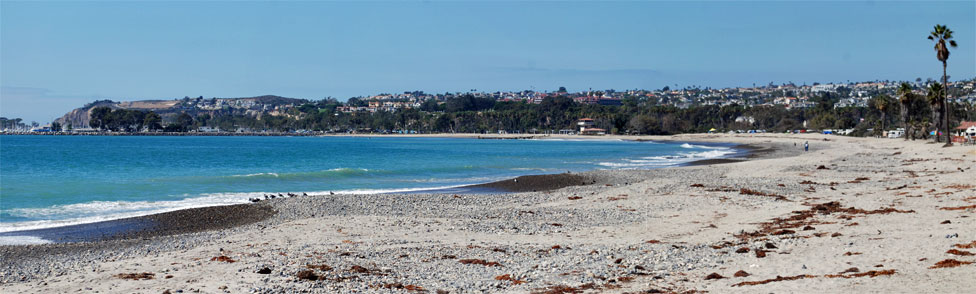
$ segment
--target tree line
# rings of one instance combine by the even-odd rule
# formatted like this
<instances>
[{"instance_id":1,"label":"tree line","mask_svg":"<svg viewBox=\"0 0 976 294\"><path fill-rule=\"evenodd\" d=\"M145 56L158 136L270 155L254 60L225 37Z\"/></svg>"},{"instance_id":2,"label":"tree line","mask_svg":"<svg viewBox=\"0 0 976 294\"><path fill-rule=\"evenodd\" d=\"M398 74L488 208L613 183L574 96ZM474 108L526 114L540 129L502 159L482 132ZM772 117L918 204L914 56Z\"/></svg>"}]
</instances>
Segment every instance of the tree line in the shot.
<instances>
[{"instance_id":1,"label":"tree line","mask_svg":"<svg viewBox=\"0 0 976 294\"><path fill-rule=\"evenodd\" d=\"M155 131L186 132L203 127L218 128L223 131L235 130L289 132L301 130L319 132L363 132L386 133L396 132L423 133L554 133L563 130L578 130L575 123L581 118L593 118L596 127L606 129L608 133L661 135L668 134L706 132L713 128L721 130L763 130L775 132L803 129L854 129L855 135L880 135L882 130L898 125L918 131L911 135L920 138L927 138L927 131L941 120L939 100L941 84L934 84L925 98L911 93L911 86L898 100L882 94L869 100L869 107L833 107L840 99L829 94L813 97L816 107L788 109L782 106L702 105L685 108L657 104L640 97L627 97L621 106L579 104L564 96L547 97L539 104L495 100L465 95L453 98L439 104L430 99L419 108L372 112L364 111L347 113L338 110L344 104L333 99L312 102L292 108L282 115L253 115L239 112L203 111L193 116L185 112L170 117L164 125L161 116L153 112L97 107L91 111L90 126L95 128L127 132L146 130ZM976 119L973 104L957 103L953 107L952 121Z\"/></svg>"}]
</instances>

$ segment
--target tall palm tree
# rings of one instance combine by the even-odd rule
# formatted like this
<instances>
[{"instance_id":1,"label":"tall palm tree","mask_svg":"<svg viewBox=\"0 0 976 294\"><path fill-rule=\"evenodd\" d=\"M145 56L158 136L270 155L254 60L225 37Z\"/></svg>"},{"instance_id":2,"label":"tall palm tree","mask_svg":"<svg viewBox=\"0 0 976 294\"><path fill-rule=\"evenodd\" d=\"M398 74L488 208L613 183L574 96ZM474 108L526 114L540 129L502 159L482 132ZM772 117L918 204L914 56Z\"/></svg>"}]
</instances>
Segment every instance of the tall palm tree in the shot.
<instances>
[{"instance_id":1,"label":"tall palm tree","mask_svg":"<svg viewBox=\"0 0 976 294\"><path fill-rule=\"evenodd\" d=\"M885 126L886 118L886 113L891 103L889 99L886 95L882 94L883 95L876 96L873 103L875 108L881 112L881 127L880 132L883 136L886 130Z\"/></svg>"},{"instance_id":2,"label":"tall palm tree","mask_svg":"<svg viewBox=\"0 0 976 294\"><path fill-rule=\"evenodd\" d=\"M934 49L937 53L937 59L942 62L943 68L943 85L948 86L946 70L947 64L947 60L950 54L948 47L950 46L954 48L957 47L955 40L952 40L952 31L944 25L937 25L927 38L936 42ZM947 95L948 91L944 91L944 101L942 105L944 121L944 126L947 141L945 146L952 146L951 137L949 131L949 105Z\"/></svg>"},{"instance_id":3,"label":"tall palm tree","mask_svg":"<svg viewBox=\"0 0 976 294\"><path fill-rule=\"evenodd\" d=\"M909 134L911 134L910 130L909 117L909 108L911 104L913 96L912 89L911 85L906 82L902 82L899 87L897 91L899 96L899 101L901 104L900 110L905 130L905 135L904 137L907 142Z\"/></svg>"},{"instance_id":4,"label":"tall palm tree","mask_svg":"<svg viewBox=\"0 0 976 294\"><path fill-rule=\"evenodd\" d=\"M930 85L928 90L927 99L929 103L932 107L933 123L936 129L935 141L940 142L941 140L938 134L938 131L941 127L942 122L941 118L944 110L942 106L943 106L944 102L943 95L943 88L941 84L936 82L931 84Z\"/></svg>"}]
</instances>

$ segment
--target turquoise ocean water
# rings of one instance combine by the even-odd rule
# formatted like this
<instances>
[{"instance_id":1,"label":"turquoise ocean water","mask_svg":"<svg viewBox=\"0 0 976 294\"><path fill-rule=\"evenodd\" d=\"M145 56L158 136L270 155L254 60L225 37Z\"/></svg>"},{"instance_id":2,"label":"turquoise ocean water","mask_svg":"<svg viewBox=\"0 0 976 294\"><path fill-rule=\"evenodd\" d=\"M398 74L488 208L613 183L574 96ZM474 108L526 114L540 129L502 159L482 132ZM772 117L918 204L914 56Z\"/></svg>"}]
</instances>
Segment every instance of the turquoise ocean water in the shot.
<instances>
[{"instance_id":1,"label":"turquoise ocean water","mask_svg":"<svg viewBox=\"0 0 976 294\"><path fill-rule=\"evenodd\" d=\"M521 175L604 169L654 168L681 164L695 160L727 156L736 152L731 146L608 140L489 140L434 138L292 137L175 137L101 136L0 136L0 232L5 232L52 227L137 216L186 208L243 203L267 193L350 194L415 191L489 182Z\"/></svg>"}]
</instances>

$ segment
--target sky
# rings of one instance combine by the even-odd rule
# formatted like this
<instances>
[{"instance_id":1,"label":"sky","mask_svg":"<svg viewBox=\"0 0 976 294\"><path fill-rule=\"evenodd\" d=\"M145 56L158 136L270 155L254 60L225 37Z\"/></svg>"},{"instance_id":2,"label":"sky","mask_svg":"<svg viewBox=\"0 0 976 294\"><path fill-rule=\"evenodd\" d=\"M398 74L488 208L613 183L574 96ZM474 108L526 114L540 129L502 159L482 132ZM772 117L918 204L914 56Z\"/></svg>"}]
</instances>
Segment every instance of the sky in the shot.
<instances>
[{"instance_id":1,"label":"sky","mask_svg":"<svg viewBox=\"0 0 976 294\"><path fill-rule=\"evenodd\" d=\"M947 73L954 79L976 78L976 2L972 1L766 1L643 2L585 1L490 1L296 2L162 1L158 2L2 1L0 10L0 116L44 123L88 102L101 99L121 101L191 97L248 97L268 94L305 99L339 98L419 90L430 93L523 90L553 91L564 85L570 91L698 86L717 88L791 82L798 83L940 78L942 69L927 35L935 24L949 25L960 47L952 49Z\"/></svg>"}]
</instances>

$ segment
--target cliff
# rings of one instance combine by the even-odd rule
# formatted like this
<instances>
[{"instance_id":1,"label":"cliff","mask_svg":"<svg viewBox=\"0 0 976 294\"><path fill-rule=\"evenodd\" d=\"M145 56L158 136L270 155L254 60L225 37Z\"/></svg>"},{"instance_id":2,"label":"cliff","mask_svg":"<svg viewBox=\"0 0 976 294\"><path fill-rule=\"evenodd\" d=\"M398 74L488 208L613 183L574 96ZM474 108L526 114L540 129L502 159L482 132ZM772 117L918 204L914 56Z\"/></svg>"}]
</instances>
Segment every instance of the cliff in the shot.
<instances>
[{"instance_id":1,"label":"cliff","mask_svg":"<svg viewBox=\"0 0 976 294\"><path fill-rule=\"evenodd\" d=\"M255 116L280 114L291 108L308 102L307 100L268 95L254 97L238 98L211 98L207 99L200 97L169 100L149 100L118 102L107 100L96 101L71 111L54 121L66 127L70 125L74 128L88 128L92 109L99 107L109 107L115 109L124 109L146 111L153 111L163 117L164 121L168 120L183 112L195 116L202 113L237 113Z\"/></svg>"}]
</instances>

